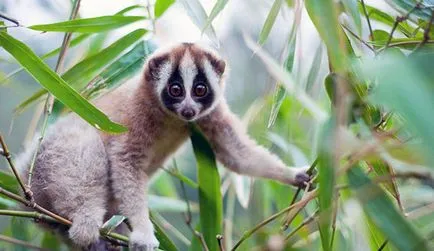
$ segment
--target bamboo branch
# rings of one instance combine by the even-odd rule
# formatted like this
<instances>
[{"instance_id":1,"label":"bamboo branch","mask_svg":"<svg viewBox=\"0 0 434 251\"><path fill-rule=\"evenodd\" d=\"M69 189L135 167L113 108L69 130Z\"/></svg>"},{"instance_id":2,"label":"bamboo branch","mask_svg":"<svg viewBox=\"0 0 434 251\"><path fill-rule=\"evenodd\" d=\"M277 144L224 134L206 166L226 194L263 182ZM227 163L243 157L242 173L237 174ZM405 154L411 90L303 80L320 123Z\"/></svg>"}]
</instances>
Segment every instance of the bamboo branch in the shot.
<instances>
[{"instance_id":1,"label":"bamboo branch","mask_svg":"<svg viewBox=\"0 0 434 251\"><path fill-rule=\"evenodd\" d=\"M40 206L33 201L28 200L1 187L0 188L0 194L2 194L9 198L21 203L26 206L32 208L41 213L54 220L58 223L68 226L72 225L71 221L60 216ZM115 233L109 233L107 234L100 232L103 237L108 237L109 240L115 244L120 245L126 245L121 242L128 242L128 238L126 236ZM29 217L30 215L19 213L23 215L14 214L14 216ZM13 211L9 210L4 210L5 214L12 215ZM39 218L38 214L34 215ZM49 218L43 217L45 220Z\"/></svg>"},{"instance_id":2,"label":"bamboo branch","mask_svg":"<svg viewBox=\"0 0 434 251\"><path fill-rule=\"evenodd\" d=\"M28 187L31 188L31 183L33 172L34 167L36 160L37 154L41 146L42 141L45 135L46 130L48 125L49 117L51 116L52 110L54 103L54 96L49 93L45 101L45 115L40 137L39 137L35 153L33 155L32 161L29 169L28 178ZM66 53L70 43L72 33L65 33L60 50L58 59L56 63L55 70L56 73L60 73L62 68ZM69 20L73 20L77 16L81 1L82 0L75 0L71 14Z\"/></svg>"},{"instance_id":3,"label":"bamboo branch","mask_svg":"<svg viewBox=\"0 0 434 251\"><path fill-rule=\"evenodd\" d=\"M29 187L25 185L18 172L14 164L10 153L6 143L5 142L0 132L0 143L2 151L1 150L1 155L2 155L6 158L9 165L12 170L13 173L19 184L27 199L31 200L33 195Z\"/></svg>"},{"instance_id":4,"label":"bamboo branch","mask_svg":"<svg viewBox=\"0 0 434 251\"><path fill-rule=\"evenodd\" d=\"M309 224L314 220L317 215L319 211L319 209L317 209L312 215L307 218L298 226L291 232L285 237L286 242L288 240L301 229L305 226Z\"/></svg>"},{"instance_id":5,"label":"bamboo branch","mask_svg":"<svg viewBox=\"0 0 434 251\"><path fill-rule=\"evenodd\" d=\"M288 212L295 207L297 207L312 200L313 199L317 196L317 190L312 190L314 191L308 192L308 193L304 199L299 201L300 202L295 203L275 214L269 217L258 224L255 227L248 231L244 233L244 234L241 238L234 246L231 250L231 251L235 251L241 244L253 234L263 227L269 223L273 221L282 215Z\"/></svg>"},{"instance_id":6,"label":"bamboo branch","mask_svg":"<svg viewBox=\"0 0 434 251\"><path fill-rule=\"evenodd\" d=\"M309 175L313 175L312 174L318 162L318 158L316 158L307 171L308 176ZM283 231L285 231L289 226L291 220L289 216L290 212L289 210L288 212L287 219L284 223L284 224L281 229ZM297 198L300 193L302 188L300 187L299 187L294 195L294 196L291 201L290 206L294 204L296 202Z\"/></svg>"}]
</instances>

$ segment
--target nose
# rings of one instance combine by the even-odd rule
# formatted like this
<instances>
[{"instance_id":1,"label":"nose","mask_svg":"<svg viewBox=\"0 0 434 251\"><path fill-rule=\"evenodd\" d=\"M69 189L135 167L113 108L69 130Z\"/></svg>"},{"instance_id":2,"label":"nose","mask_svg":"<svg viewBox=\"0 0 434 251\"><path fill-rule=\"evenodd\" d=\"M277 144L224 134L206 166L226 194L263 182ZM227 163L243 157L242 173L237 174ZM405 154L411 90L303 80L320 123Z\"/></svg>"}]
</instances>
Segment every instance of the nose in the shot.
<instances>
[{"instance_id":1,"label":"nose","mask_svg":"<svg viewBox=\"0 0 434 251\"><path fill-rule=\"evenodd\" d=\"M181 111L181 115L186 119L190 119L194 117L196 114L196 112L191 108L186 108Z\"/></svg>"}]
</instances>

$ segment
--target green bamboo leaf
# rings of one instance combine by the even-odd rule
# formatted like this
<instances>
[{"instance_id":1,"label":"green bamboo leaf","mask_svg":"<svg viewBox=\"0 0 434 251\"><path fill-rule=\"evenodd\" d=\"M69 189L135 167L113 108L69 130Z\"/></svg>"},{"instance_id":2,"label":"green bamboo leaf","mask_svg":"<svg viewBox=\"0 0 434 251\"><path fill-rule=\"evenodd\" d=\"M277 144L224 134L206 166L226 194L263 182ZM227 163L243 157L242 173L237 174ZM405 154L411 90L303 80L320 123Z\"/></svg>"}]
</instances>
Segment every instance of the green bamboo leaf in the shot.
<instances>
[{"instance_id":1,"label":"green bamboo leaf","mask_svg":"<svg viewBox=\"0 0 434 251\"><path fill-rule=\"evenodd\" d=\"M108 234L112 232L114 230L121 224L126 220L126 217L121 215L113 215L110 219L105 222L100 229L100 232L103 234Z\"/></svg>"},{"instance_id":2,"label":"green bamboo leaf","mask_svg":"<svg viewBox=\"0 0 434 251\"><path fill-rule=\"evenodd\" d=\"M200 222L203 235L209 249L212 250L218 250L218 244L216 238L217 235L222 233L222 198L220 186L220 179L215 159L214 153L204 136L193 126L191 126L191 139L198 169L199 198L200 216Z\"/></svg>"},{"instance_id":3,"label":"green bamboo leaf","mask_svg":"<svg viewBox=\"0 0 434 251\"><path fill-rule=\"evenodd\" d=\"M379 84L373 91L369 98L375 104L384 106L401 115L405 120L405 122L420 140L423 148L421 152L429 159L434 161L434 156L433 152L434 146L434 135L432 132L432 125L434 125L434 117L429 115L434 109L434 93L432 87L431 81L433 74L430 62L434 61L434 54L415 55L409 59L398 57L393 54L386 54L381 59L366 61L362 68L362 72L367 79L376 79Z\"/></svg>"},{"instance_id":4,"label":"green bamboo leaf","mask_svg":"<svg viewBox=\"0 0 434 251\"><path fill-rule=\"evenodd\" d=\"M424 38L393 38L390 43L388 47L396 47L409 50L412 50L419 46L422 42ZM369 43L373 45L375 46L373 47L384 47L386 44L388 40L378 40L375 37L376 41L370 42ZM434 48L434 40L432 39L428 40L424 46L426 48Z\"/></svg>"},{"instance_id":5,"label":"green bamboo leaf","mask_svg":"<svg viewBox=\"0 0 434 251\"><path fill-rule=\"evenodd\" d=\"M18 193L19 192L18 185L16 178L12 175L8 173L1 171L0 172L0 187L4 188L5 189L14 193Z\"/></svg>"},{"instance_id":6,"label":"green bamboo leaf","mask_svg":"<svg viewBox=\"0 0 434 251\"><path fill-rule=\"evenodd\" d=\"M206 12L199 0L179 0L179 1L184 7L188 15L195 25L200 29L205 26L208 19L207 13ZM204 32L208 37L215 45L217 47L219 47L219 42L216 34L214 29L212 25L208 25L210 26L208 28L203 30L203 34Z\"/></svg>"},{"instance_id":7,"label":"green bamboo leaf","mask_svg":"<svg viewBox=\"0 0 434 251\"><path fill-rule=\"evenodd\" d=\"M33 104L42 100L42 97L47 94L47 93L46 89L41 89L33 94L28 98L21 102L18 106L14 108L14 114L17 115L21 114L23 112Z\"/></svg>"},{"instance_id":8,"label":"green bamboo leaf","mask_svg":"<svg viewBox=\"0 0 434 251\"><path fill-rule=\"evenodd\" d=\"M158 0L155 2L154 11L154 16L155 18L159 18L174 2L175 4L175 0Z\"/></svg>"},{"instance_id":9,"label":"green bamboo leaf","mask_svg":"<svg viewBox=\"0 0 434 251\"><path fill-rule=\"evenodd\" d=\"M68 48L72 48L78 45L85 40L91 36L93 34L80 34L71 40ZM42 59L46 59L56 55L60 52L61 48L62 47L59 47L41 56Z\"/></svg>"},{"instance_id":10,"label":"green bamboo leaf","mask_svg":"<svg viewBox=\"0 0 434 251\"><path fill-rule=\"evenodd\" d=\"M223 10L226 5L228 1L229 0L217 0L217 1L212 10L207 20L205 25L202 29L202 32L206 30L212 23L213 21L219 13Z\"/></svg>"},{"instance_id":11,"label":"green bamboo leaf","mask_svg":"<svg viewBox=\"0 0 434 251\"><path fill-rule=\"evenodd\" d=\"M382 189L372 182L363 172L359 166L354 166L349 170L347 174L350 186L355 192L356 196L361 203L365 212L376 226L377 226L392 244L399 250L428 250L426 243L416 230L412 227L396 209L393 203L389 199Z\"/></svg>"},{"instance_id":12,"label":"green bamboo leaf","mask_svg":"<svg viewBox=\"0 0 434 251\"><path fill-rule=\"evenodd\" d=\"M28 28L35 30L43 31L62 32L70 32L91 33L95 33L107 31L115 29L138 21L145 20L147 17L139 16L132 16L115 15L111 16L102 16L93 18L77 19L61 22L48 24L36 25L29 26Z\"/></svg>"},{"instance_id":13,"label":"green bamboo leaf","mask_svg":"<svg viewBox=\"0 0 434 251\"><path fill-rule=\"evenodd\" d=\"M166 234L163 230L163 229L154 218L151 213L150 217L152 222L154 226L155 235L159 242L160 243L159 248L165 251L176 251L178 250L175 245L171 240Z\"/></svg>"},{"instance_id":14,"label":"green bamboo leaf","mask_svg":"<svg viewBox=\"0 0 434 251\"><path fill-rule=\"evenodd\" d=\"M329 54L329 59L334 69L334 71L339 72L344 71L347 65L347 61L346 48L342 48L346 45L344 34L342 30L338 21L336 8L335 1L331 0L323 0L319 1L315 0L306 0L305 3L307 11L309 15L320 35L327 47Z\"/></svg>"},{"instance_id":15,"label":"green bamboo leaf","mask_svg":"<svg viewBox=\"0 0 434 251\"><path fill-rule=\"evenodd\" d=\"M142 29L138 29L121 38L116 41L109 46L98 53L83 60L75 65L63 74L62 78L77 90L82 88L95 78L97 72L103 69L107 64L111 62L115 59L126 49L135 43L147 33L147 30Z\"/></svg>"},{"instance_id":16,"label":"green bamboo leaf","mask_svg":"<svg viewBox=\"0 0 434 251\"><path fill-rule=\"evenodd\" d=\"M365 4L366 9L368 13L369 18L372 20L378 21L388 25L389 26L393 26L395 21L395 18L394 18L388 14L378 9L371 6ZM397 27L398 30L408 37L412 36L413 30L411 26L405 21L404 22L400 22ZM359 4L359 12L363 13L363 8L361 4ZM418 34L423 34L419 32Z\"/></svg>"},{"instance_id":17,"label":"green bamboo leaf","mask_svg":"<svg viewBox=\"0 0 434 251\"><path fill-rule=\"evenodd\" d=\"M51 232L47 231L45 231L43 237L41 241L41 247L50 250L57 250L59 249L61 245L61 241L59 240L58 236Z\"/></svg>"},{"instance_id":18,"label":"green bamboo leaf","mask_svg":"<svg viewBox=\"0 0 434 251\"><path fill-rule=\"evenodd\" d=\"M286 96L286 90L284 86L280 83L278 83L273 97L273 104L268 122L268 128L271 128L275 122L281 106ZM296 36L298 28L298 24L294 22L288 41L288 54L284 62L284 67L288 72L292 72L293 67L294 63L296 43Z\"/></svg>"},{"instance_id":19,"label":"green bamboo leaf","mask_svg":"<svg viewBox=\"0 0 434 251\"><path fill-rule=\"evenodd\" d=\"M407 13L413 9L412 14L426 21L430 21L432 13L432 6L434 5L434 1L430 0L417 0L419 1L413 0L386 0L387 3L393 7L404 13ZM414 8L418 2L420 2L422 7L426 8L420 8L414 9ZM428 6L431 6L431 8L426 7Z\"/></svg>"},{"instance_id":20,"label":"green bamboo leaf","mask_svg":"<svg viewBox=\"0 0 434 251\"><path fill-rule=\"evenodd\" d=\"M335 143L335 120L332 116L324 126L321 134L319 150L318 173L319 192L318 196L320 213L319 226L320 233L323 250L330 250L331 236L331 227L333 215L333 205L335 185L335 171L333 158L334 154L333 151Z\"/></svg>"},{"instance_id":21,"label":"green bamboo leaf","mask_svg":"<svg viewBox=\"0 0 434 251\"><path fill-rule=\"evenodd\" d=\"M69 48L72 48L76 46L92 35L93 34L80 34L80 35L72 39L70 43ZM15 75L23 71L24 69L25 68L21 67L12 72L5 77L0 80L0 85L1 85L7 82L6 81ZM57 55L60 51L61 47L59 47L41 56L41 59L47 59L52 57L53 56Z\"/></svg>"},{"instance_id":22,"label":"green bamboo leaf","mask_svg":"<svg viewBox=\"0 0 434 251\"><path fill-rule=\"evenodd\" d=\"M342 0L341 2L343 3L345 10L353 20L357 30L360 34L362 27L362 23L360 14L358 10L358 1L356 0Z\"/></svg>"},{"instance_id":23,"label":"green bamboo leaf","mask_svg":"<svg viewBox=\"0 0 434 251\"><path fill-rule=\"evenodd\" d=\"M118 133L126 131L126 128L113 122L104 114L82 97L73 89L59 76L54 72L28 47L23 43L4 32L0 32L0 45L14 57L38 82L58 99L90 124L98 129L114 133Z\"/></svg>"},{"instance_id":24,"label":"green bamboo leaf","mask_svg":"<svg viewBox=\"0 0 434 251\"><path fill-rule=\"evenodd\" d=\"M320 44L315 52L315 56L312 62L311 67L308 74L306 82L306 92L310 93L311 90L318 78L320 68L322 64L323 49L323 45L321 44Z\"/></svg>"},{"instance_id":25,"label":"green bamboo leaf","mask_svg":"<svg viewBox=\"0 0 434 251\"><path fill-rule=\"evenodd\" d=\"M129 6L116 13L115 15L123 15L130 11L137 9L146 9L146 7L142 5L131 5L133 6Z\"/></svg>"},{"instance_id":26,"label":"green bamboo leaf","mask_svg":"<svg viewBox=\"0 0 434 251\"><path fill-rule=\"evenodd\" d=\"M159 196L153 195L149 195L149 201L150 209L154 211L163 212L172 212L179 213L186 212L188 209L187 204L185 201L174 198ZM197 205L190 203L192 211L192 212L197 211Z\"/></svg>"},{"instance_id":27,"label":"green bamboo leaf","mask_svg":"<svg viewBox=\"0 0 434 251\"><path fill-rule=\"evenodd\" d=\"M122 52L142 37L147 31L142 29L138 29L126 35L98 53L90 56L75 65L63 74L62 78L76 90L79 90L86 86L92 79L95 79L97 73L103 69L109 63L119 56ZM129 63L129 55L127 59L121 57L118 61L118 63L114 63L107 68L108 70L103 72L99 79L108 81L105 86L110 87L110 85L114 85L124 78L130 76L142 63L139 59L136 64L135 64L126 67L124 63ZM26 109L36 101L47 93L46 89L41 89L19 104L15 109L15 113L19 114ZM103 83L99 82L98 84L94 85L94 89L88 91L92 93L102 87ZM148 49L147 54L151 53ZM111 72L113 75L109 76ZM141 56L145 56L143 53ZM108 80L107 78L112 78Z\"/></svg>"},{"instance_id":28,"label":"green bamboo leaf","mask_svg":"<svg viewBox=\"0 0 434 251\"><path fill-rule=\"evenodd\" d=\"M380 159L375 159L371 161L369 161L370 167L371 165L376 175L374 176L388 176L393 177L395 173L392 167L386 162ZM381 183L387 191L397 200L398 204L402 203L401 202L397 184L395 179L394 178L389 181Z\"/></svg>"},{"instance_id":29,"label":"green bamboo leaf","mask_svg":"<svg viewBox=\"0 0 434 251\"><path fill-rule=\"evenodd\" d=\"M274 24L281 7L283 3L283 0L275 0L267 17L259 35L259 38L258 43L262 45L265 43L269 35Z\"/></svg>"},{"instance_id":30,"label":"green bamboo leaf","mask_svg":"<svg viewBox=\"0 0 434 251\"><path fill-rule=\"evenodd\" d=\"M85 90L85 96L87 97L92 96L99 92L103 90L109 90L115 88L121 84L124 80L132 76L140 70L144 64L147 57L154 51L154 47L150 43L146 41L140 41L129 51L123 55L107 67L95 78L95 82L89 89Z\"/></svg>"}]
</instances>

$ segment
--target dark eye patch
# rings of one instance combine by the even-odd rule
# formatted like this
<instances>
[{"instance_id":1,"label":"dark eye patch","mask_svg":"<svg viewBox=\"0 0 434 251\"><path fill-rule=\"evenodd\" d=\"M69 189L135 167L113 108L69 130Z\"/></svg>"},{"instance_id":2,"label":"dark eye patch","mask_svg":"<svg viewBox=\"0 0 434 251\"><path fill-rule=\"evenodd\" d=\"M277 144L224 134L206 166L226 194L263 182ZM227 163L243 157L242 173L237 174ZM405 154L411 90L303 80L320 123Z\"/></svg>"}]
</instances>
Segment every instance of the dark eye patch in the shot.
<instances>
[{"instance_id":1,"label":"dark eye patch","mask_svg":"<svg viewBox=\"0 0 434 251\"><path fill-rule=\"evenodd\" d=\"M192 94L193 99L197 102L202 104L203 108L202 109L204 110L210 107L214 101L215 94L214 93L203 70L199 66L198 68L198 72L194 79L193 84L192 92L194 92L195 87L198 85L203 85L206 87L207 91L206 95L202 96L204 97L199 97Z\"/></svg>"},{"instance_id":2,"label":"dark eye patch","mask_svg":"<svg viewBox=\"0 0 434 251\"><path fill-rule=\"evenodd\" d=\"M161 93L161 98L164 105L167 109L171 111L176 112L175 105L182 102L184 98L184 95L183 95L179 97L175 97L169 93L169 88L171 84L175 83L179 85L183 88L184 88L183 84L183 80L179 71L179 68L176 68L173 72L168 81L167 85L163 89Z\"/></svg>"}]
</instances>

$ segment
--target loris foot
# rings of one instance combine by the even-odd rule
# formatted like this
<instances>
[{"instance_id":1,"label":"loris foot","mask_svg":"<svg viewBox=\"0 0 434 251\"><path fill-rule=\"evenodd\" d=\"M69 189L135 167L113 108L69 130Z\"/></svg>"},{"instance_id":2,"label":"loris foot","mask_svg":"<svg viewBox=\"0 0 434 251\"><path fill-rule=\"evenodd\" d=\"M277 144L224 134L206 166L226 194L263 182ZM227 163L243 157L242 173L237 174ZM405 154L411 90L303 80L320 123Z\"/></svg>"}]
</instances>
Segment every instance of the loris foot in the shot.
<instances>
[{"instance_id":1,"label":"loris foot","mask_svg":"<svg viewBox=\"0 0 434 251\"><path fill-rule=\"evenodd\" d=\"M155 236L153 232L147 233L139 231L133 231L130 236L130 242L129 247L130 245L130 250L135 251L153 251L157 249L159 245L159 243Z\"/></svg>"}]
</instances>

